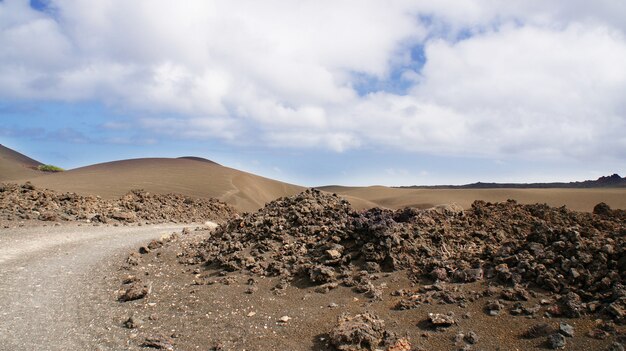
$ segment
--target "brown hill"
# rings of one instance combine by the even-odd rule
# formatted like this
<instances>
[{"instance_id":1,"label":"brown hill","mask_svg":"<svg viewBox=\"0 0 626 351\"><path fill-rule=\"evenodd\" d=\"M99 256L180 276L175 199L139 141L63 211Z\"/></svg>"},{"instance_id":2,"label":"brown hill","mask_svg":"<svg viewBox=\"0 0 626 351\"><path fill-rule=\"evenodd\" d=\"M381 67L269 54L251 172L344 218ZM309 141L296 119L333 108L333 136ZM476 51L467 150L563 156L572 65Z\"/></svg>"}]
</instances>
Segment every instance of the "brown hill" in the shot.
<instances>
[{"instance_id":1,"label":"brown hill","mask_svg":"<svg viewBox=\"0 0 626 351\"><path fill-rule=\"evenodd\" d=\"M106 199L117 198L134 189L142 189L157 194L176 193L197 197L214 197L234 206L237 210L249 212L259 209L266 203L279 197L293 195L302 191L302 187L273 180L222 166L210 160L195 157L169 158L152 158L118 161L94 165L54 174L43 173L34 169L42 163L0 145L0 182L19 182L30 180L37 186L63 192L74 192L86 195L99 195ZM558 189L516 189L508 188L486 189L438 189L392 188L380 186L358 187L326 186L318 189L342 195L357 209L367 209L378 206L393 209L408 207L426 208L442 204L456 203L464 208L469 208L474 200L497 202L513 199L525 204L546 203L551 206L566 206L573 210L591 212L596 203L605 202L612 208L626 209L626 188Z\"/></svg>"},{"instance_id":2,"label":"brown hill","mask_svg":"<svg viewBox=\"0 0 626 351\"><path fill-rule=\"evenodd\" d=\"M386 208L397 209L408 207L427 208L443 204L456 203L464 208L470 208L474 200L483 200L489 202L499 202L514 199L523 204L544 203L556 207L565 206L571 210L591 212L596 204L604 202L613 208L626 209L626 188L559 189L428 189L392 188L382 186L360 187L326 186L318 189L360 199ZM352 204L356 208L362 208L357 204ZM351 198L347 198L351 203Z\"/></svg>"},{"instance_id":3,"label":"brown hill","mask_svg":"<svg viewBox=\"0 0 626 351\"><path fill-rule=\"evenodd\" d=\"M118 198L133 189L143 189L148 192L160 194L175 193L197 197L217 198L233 206L239 211L253 211L259 209L266 203L279 197L292 195L301 192L304 188L247 173L202 160L183 158L178 159L166 158L144 158L103 163L71 170L65 172L30 178L31 182L37 186L63 192L98 195L106 199Z\"/></svg>"},{"instance_id":4,"label":"brown hill","mask_svg":"<svg viewBox=\"0 0 626 351\"><path fill-rule=\"evenodd\" d=\"M211 160L205 158L193 156L185 156L183 157L179 157L179 159L185 159L197 161L211 163L219 165L219 164Z\"/></svg>"},{"instance_id":5,"label":"brown hill","mask_svg":"<svg viewBox=\"0 0 626 351\"><path fill-rule=\"evenodd\" d=\"M0 144L0 182L19 180L36 176L42 175L42 173L36 169L42 163L4 146Z\"/></svg>"}]
</instances>

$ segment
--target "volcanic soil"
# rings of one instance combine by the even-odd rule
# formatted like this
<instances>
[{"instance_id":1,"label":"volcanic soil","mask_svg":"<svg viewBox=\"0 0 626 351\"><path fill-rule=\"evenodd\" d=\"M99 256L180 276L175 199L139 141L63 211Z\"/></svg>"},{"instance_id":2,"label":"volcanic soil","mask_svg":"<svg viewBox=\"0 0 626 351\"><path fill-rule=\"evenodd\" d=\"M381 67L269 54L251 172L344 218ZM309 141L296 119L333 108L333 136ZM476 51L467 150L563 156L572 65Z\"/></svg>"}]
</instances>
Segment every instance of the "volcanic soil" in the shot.
<instances>
[{"instance_id":1,"label":"volcanic soil","mask_svg":"<svg viewBox=\"0 0 626 351\"><path fill-rule=\"evenodd\" d=\"M374 209L360 213L339 197L309 190L298 195L273 201L257 212L236 217L214 230L202 228L148 243L130 254L115 276L108 280L106 289L117 289L119 308L111 326L111 349L122 343L126 349L153 348L187 350L517 350L564 348L568 350L622 350L625 339L624 310L626 300L624 258L626 228L624 212L599 204L592 215L544 205L520 205L513 201L498 203L475 202L469 211L450 205L428 210L407 209L397 211Z\"/></svg>"}]
</instances>

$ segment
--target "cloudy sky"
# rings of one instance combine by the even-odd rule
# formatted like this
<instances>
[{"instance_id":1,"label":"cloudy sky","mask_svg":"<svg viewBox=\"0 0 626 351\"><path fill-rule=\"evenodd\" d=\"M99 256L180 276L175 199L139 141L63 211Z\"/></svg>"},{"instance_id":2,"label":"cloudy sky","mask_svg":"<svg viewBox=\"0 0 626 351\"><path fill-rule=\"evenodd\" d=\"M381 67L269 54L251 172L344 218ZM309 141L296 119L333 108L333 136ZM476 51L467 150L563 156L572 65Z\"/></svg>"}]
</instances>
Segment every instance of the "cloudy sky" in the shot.
<instances>
[{"instance_id":1,"label":"cloudy sky","mask_svg":"<svg viewBox=\"0 0 626 351\"><path fill-rule=\"evenodd\" d=\"M44 162L69 168L118 159L160 156L202 156L232 167L303 185L342 184L363 185L456 184L477 181L539 181L588 179L617 172L626 174L626 3L622 0L503 1L487 0L265 0L133 0L0 0L0 142Z\"/></svg>"}]
</instances>

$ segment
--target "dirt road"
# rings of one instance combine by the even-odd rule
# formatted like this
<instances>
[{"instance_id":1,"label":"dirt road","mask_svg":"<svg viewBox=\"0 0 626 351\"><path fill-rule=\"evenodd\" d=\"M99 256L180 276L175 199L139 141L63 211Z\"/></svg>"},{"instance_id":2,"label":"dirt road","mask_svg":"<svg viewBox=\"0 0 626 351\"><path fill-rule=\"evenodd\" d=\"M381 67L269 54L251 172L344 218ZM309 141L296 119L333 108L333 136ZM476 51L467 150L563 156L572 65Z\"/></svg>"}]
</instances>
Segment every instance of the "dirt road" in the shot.
<instances>
[{"instance_id":1,"label":"dirt road","mask_svg":"<svg viewBox=\"0 0 626 351\"><path fill-rule=\"evenodd\" d=\"M116 312L115 292L104 283L120 267L120 263L129 250L151 239L159 237L163 234L182 229L181 224L137 227L105 227L73 226L6 229L0 230L0 350L105 350L114 344L107 332L117 317Z\"/></svg>"}]
</instances>

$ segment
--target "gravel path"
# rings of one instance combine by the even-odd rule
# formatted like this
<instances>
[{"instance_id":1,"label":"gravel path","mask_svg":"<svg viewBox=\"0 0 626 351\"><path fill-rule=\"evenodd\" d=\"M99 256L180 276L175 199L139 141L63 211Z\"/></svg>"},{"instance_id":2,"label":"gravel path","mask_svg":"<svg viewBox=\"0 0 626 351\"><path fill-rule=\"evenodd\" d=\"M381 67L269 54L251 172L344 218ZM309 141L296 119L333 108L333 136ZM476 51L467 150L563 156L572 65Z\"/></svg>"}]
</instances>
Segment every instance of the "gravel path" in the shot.
<instances>
[{"instance_id":1,"label":"gravel path","mask_svg":"<svg viewBox=\"0 0 626 351\"><path fill-rule=\"evenodd\" d=\"M131 249L163 234L182 229L181 224L137 227L100 227L74 226L3 229L0 233L0 350L52 350L107 349L104 332L111 318L111 309L115 308L115 297L111 291L101 288L101 281L112 275L110 270L119 268L122 257Z\"/></svg>"}]
</instances>

